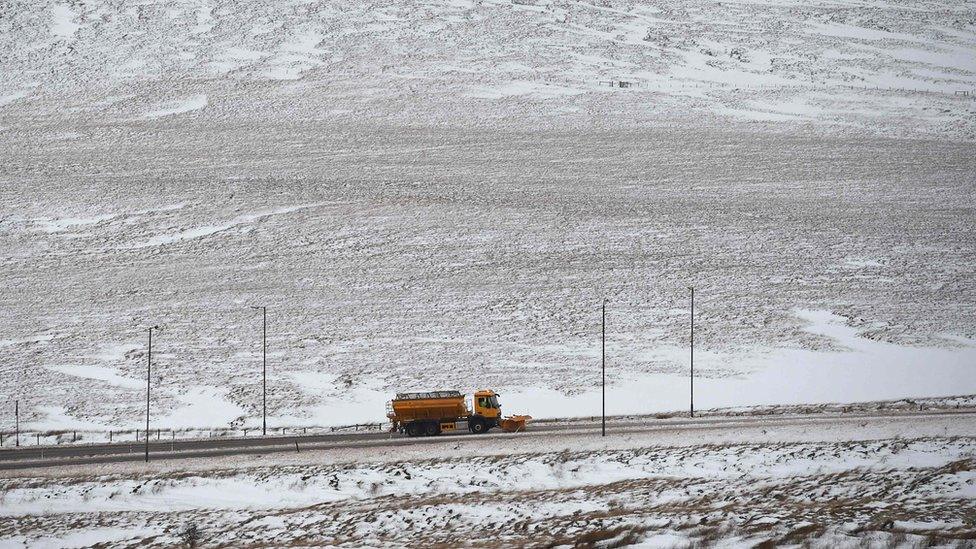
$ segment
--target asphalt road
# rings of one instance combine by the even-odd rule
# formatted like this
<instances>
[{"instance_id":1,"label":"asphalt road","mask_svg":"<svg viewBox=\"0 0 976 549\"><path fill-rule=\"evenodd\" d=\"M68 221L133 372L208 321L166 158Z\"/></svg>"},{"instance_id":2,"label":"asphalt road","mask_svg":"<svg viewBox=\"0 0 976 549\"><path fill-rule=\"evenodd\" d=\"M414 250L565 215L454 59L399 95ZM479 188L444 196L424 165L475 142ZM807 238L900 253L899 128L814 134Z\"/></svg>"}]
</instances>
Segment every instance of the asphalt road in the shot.
<instances>
[{"instance_id":1,"label":"asphalt road","mask_svg":"<svg viewBox=\"0 0 976 549\"><path fill-rule=\"evenodd\" d=\"M149 460L162 460L331 449L329 448L382 447L430 443L432 439L425 437L412 438L386 432L319 434L241 438L193 439L149 442ZM624 432L683 429L728 428L754 426L758 423L780 425L843 422L857 419L864 421L919 417L948 417L976 414L976 409L905 411L885 413L865 413L716 417L672 419L659 420L654 418L617 420L609 417L607 427L609 435ZM146 443L122 442L121 443L9 448L0 450L0 470L16 470L73 465L131 462L145 460ZM600 432L601 421L567 421L531 423L526 433L507 433L497 430L484 435L460 434L439 436L435 439L477 436L486 438L503 437L537 436L572 430L583 433Z\"/></svg>"}]
</instances>

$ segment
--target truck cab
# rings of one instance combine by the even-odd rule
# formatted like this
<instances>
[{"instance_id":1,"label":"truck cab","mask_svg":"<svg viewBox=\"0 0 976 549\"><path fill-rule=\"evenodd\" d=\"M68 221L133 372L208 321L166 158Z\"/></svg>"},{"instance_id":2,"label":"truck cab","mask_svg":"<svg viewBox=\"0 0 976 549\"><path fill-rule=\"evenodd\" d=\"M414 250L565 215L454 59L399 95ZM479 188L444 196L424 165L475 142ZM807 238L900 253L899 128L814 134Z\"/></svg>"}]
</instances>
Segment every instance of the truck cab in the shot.
<instances>
[{"instance_id":1,"label":"truck cab","mask_svg":"<svg viewBox=\"0 0 976 549\"><path fill-rule=\"evenodd\" d=\"M490 390L479 390L474 395L474 413L488 418L497 418L501 417L501 412L500 405L498 401L498 394Z\"/></svg>"},{"instance_id":2,"label":"truck cab","mask_svg":"<svg viewBox=\"0 0 976 549\"><path fill-rule=\"evenodd\" d=\"M498 394L491 390L479 390L474 393L473 404L473 415L470 423L472 431L477 432L483 432L482 429L487 430L498 425L499 421L502 416L500 405L498 401Z\"/></svg>"}]
</instances>

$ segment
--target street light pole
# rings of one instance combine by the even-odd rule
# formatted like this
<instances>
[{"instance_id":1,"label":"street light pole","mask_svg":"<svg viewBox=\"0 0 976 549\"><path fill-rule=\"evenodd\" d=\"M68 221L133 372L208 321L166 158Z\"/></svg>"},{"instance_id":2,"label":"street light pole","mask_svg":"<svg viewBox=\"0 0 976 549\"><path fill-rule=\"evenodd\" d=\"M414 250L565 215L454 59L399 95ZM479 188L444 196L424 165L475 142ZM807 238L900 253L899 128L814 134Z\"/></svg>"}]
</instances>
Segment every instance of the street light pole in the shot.
<instances>
[{"instance_id":1,"label":"street light pole","mask_svg":"<svg viewBox=\"0 0 976 549\"><path fill-rule=\"evenodd\" d=\"M263 336L262 340L263 350L262 394L262 435L266 436L267 432L267 421L266 394L267 385L266 381L267 367L267 345L266 341L267 337L267 325L266 306L252 306L253 309L258 309L262 310L263 324Z\"/></svg>"},{"instance_id":2,"label":"street light pole","mask_svg":"<svg viewBox=\"0 0 976 549\"><path fill-rule=\"evenodd\" d=\"M146 432L145 455L145 462L148 463L149 459L149 440L150 418L150 390L151 374L152 352L152 333L153 327L149 327L149 334L148 360L147 365L147 384L146 407Z\"/></svg>"},{"instance_id":3,"label":"street light pole","mask_svg":"<svg viewBox=\"0 0 976 549\"><path fill-rule=\"evenodd\" d=\"M694 418L694 288L690 286L691 296L691 310L690 333L690 355L691 369L690 376L691 374L690 383L690 417Z\"/></svg>"},{"instance_id":4,"label":"street light pole","mask_svg":"<svg viewBox=\"0 0 976 549\"><path fill-rule=\"evenodd\" d=\"M602 401L602 407L601 411L602 421L602 432L601 436L606 437L606 419L605 396L605 389L606 351L605 347L606 333L606 299L604 299L602 303L602 335L601 339L602 355L602 381L601 385Z\"/></svg>"}]
</instances>

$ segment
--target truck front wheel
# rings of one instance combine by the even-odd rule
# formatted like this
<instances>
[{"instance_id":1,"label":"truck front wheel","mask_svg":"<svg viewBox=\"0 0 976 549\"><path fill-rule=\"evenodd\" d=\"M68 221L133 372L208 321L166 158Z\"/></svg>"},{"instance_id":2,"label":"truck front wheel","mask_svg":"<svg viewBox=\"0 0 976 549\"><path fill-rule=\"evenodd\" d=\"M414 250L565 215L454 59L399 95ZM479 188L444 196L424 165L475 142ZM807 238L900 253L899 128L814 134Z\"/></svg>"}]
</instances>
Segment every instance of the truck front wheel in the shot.
<instances>
[{"instance_id":1,"label":"truck front wheel","mask_svg":"<svg viewBox=\"0 0 976 549\"><path fill-rule=\"evenodd\" d=\"M469 429L472 433L477 434L481 434L487 432L488 428L486 423L483 419L479 418L472 418L469 422Z\"/></svg>"}]
</instances>

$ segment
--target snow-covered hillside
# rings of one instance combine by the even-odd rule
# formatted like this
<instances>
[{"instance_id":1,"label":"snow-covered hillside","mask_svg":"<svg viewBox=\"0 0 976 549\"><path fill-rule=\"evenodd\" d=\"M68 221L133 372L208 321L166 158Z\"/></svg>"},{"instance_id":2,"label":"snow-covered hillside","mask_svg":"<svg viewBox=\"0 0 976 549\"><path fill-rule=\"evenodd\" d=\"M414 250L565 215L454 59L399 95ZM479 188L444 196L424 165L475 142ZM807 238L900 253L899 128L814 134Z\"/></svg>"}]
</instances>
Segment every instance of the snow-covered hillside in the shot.
<instances>
[{"instance_id":1,"label":"snow-covered hillside","mask_svg":"<svg viewBox=\"0 0 976 549\"><path fill-rule=\"evenodd\" d=\"M155 325L154 425L177 428L251 426L260 422L261 318L251 306L268 306L269 411L272 425L331 424L383 419L382 401L395 390L492 387L501 391L507 409L543 416L596 413L601 301L607 297L611 412L634 413L684 408L687 391L688 285L697 287L697 360L701 407L976 394L976 279L974 114L976 74L976 7L959 2L443 2L102 2L0 3L0 402L19 400L25 430L137 428L143 420L147 327ZM2 411L0 430L13 428L13 414Z\"/></svg>"},{"instance_id":2,"label":"snow-covered hillside","mask_svg":"<svg viewBox=\"0 0 976 549\"><path fill-rule=\"evenodd\" d=\"M480 0L304 2L190 0L175 2L35 2L0 6L0 102L7 131L22 131L63 120L134 121L181 115L204 119L357 121L365 117L414 124L472 122L549 124L563 119L573 123L632 124L677 117L696 121L722 119L792 123L829 123L839 129L860 129L885 134L943 135L972 139L976 120L976 8L965 2L786 1ZM609 87L620 79L634 85L628 88Z\"/></svg>"}]
</instances>

